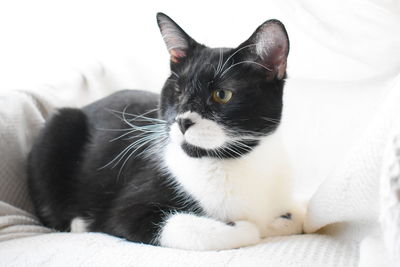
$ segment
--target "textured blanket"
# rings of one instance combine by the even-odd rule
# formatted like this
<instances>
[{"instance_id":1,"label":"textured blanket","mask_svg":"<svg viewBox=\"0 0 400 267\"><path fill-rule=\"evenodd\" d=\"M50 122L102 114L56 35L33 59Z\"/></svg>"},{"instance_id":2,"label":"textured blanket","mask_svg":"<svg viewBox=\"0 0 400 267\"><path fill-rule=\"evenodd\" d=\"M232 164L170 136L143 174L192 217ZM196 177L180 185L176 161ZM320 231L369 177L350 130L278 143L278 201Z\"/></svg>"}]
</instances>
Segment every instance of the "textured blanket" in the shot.
<instances>
[{"instance_id":1,"label":"textured blanket","mask_svg":"<svg viewBox=\"0 0 400 267\"><path fill-rule=\"evenodd\" d=\"M270 264L274 266L356 266L360 262L371 264L371 258L381 263L386 260L386 250L383 246L378 220L379 202L379 179L382 167L384 147L399 124L396 114L400 114L400 83L396 81L378 110L373 120L359 141L343 160L343 164L320 186L310 201L306 229L310 233L322 228L317 234L284 237L268 238L258 245L235 250L216 252L203 252L183 251L136 244L101 234L76 234L56 233L40 225L34 215L26 187L25 168L26 156L38 131L56 106L63 104L50 90L32 92L14 91L0 97L1 146L0 191L0 241L0 264L22 266L28 264L32 266L40 266L44 263L51 265L90 264L109 266L114 263L118 263L122 266L139 265L143 266L160 265L188 266L188 264L202 266L213 264L229 264L233 266L251 265L256 266ZM388 179L385 175L381 179Z\"/></svg>"}]
</instances>

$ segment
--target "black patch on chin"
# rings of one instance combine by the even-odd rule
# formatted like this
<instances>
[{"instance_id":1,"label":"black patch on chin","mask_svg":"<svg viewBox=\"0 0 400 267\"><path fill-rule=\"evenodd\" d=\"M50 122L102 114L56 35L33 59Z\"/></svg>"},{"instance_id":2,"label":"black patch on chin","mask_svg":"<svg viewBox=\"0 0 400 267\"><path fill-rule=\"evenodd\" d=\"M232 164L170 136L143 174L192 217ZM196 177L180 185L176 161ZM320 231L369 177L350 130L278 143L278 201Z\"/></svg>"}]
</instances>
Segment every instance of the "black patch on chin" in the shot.
<instances>
[{"instance_id":1,"label":"black patch on chin","mask_svg":"<svg viewBox=\"0 0 400 267\"><path fill-rule=\"evenodd\" d=\"M247 140L241 142L245 145L243 146L229 145L225 147L217 149L204 149L190 144L185 142L180 146L183 150L189 157L198 158L207 157L216 158L229 159L234 158L238 158L250 152L253 148L259 144L259 140Z\"/></svg>"},{"instance_id":2,"label":"black patch on chin","mask_svg":"<svg viewBox=\"0 0 400 267\"><path fill-rule=\"evenodd\" d=\"M206 149L204 149L191 145L186 142L184 142L181 146L181 147L188 156L195 158L199 158L204 157L208 155L208 153Z\"/></svg>"}]
</instances>

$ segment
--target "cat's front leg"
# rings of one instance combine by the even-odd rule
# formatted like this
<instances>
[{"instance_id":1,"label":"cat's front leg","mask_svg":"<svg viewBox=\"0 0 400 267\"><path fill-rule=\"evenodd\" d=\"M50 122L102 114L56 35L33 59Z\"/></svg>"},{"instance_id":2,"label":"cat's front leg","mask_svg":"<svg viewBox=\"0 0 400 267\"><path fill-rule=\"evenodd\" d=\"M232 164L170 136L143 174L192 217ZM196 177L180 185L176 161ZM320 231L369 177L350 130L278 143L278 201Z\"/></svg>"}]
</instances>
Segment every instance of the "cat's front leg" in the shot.
<instances>
[{"instance_id":1,"label":"cat's front leg","mask_svg":"<svg viewBox=\"0 0 400 267\"><path fill-rule=\"evenodd\" d=\"M229 224L209 218L185 213L177 213L168 217L160 232L158 240L160 245L162 246L174 248L194 250L214 250L233 249L258 243L261 239L259 230L255 224L247 221L239 221Z\"/></svg>"},{"instance_id":2,"label":"cat's front leg","mask_svg":"<svg viewBox=\"0 0 400 267\"><path fill-rule=\"evenodd\" d=\"M280 236L300 234L304 233L303 228L305 218L306 210L305 206L299 205L294 206L286 212L274 219L267 227L263 233L263 237L276 236Z\"/></svg>"}]
</instances>

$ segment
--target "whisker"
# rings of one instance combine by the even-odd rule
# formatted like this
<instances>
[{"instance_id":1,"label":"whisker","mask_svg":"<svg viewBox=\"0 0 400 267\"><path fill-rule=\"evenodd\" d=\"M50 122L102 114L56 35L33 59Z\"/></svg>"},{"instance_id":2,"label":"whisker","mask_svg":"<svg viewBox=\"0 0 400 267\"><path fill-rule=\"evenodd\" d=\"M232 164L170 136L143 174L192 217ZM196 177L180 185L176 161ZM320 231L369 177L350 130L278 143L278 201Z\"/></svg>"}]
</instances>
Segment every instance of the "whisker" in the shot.
<instances>
[{"instance_id":1,"label":"whisker","mask_svg":"<svg viewBox=\"0 0 400 267\"><path fill-rule=\"evenodd\" d=\"M113 159L105 165L97 169L97 170L101 170L109 166L110 165L120 157L122 153L123 154L126 150L128 150L133 146L135 145L133 144L131 144L128 146Z\"/></svg>"},{"instance_id":2,"label":"whisker","mask_svg":"<svg viewBox=\"0 0 400 267\"><path fill-rule=\"evenodd\" d=\"M164 131L160 132L162 131L158 132L143 132L139 134L134 136L128 137L122 140L129 140L148 135L157 135L162 136L166 133Z\"/></svg>"},{"instance_id":3,"label":"whisker","mask_svg":"<svg viewBox=\"0 0 400 267\"><path fill-rule=\"evenodd\" d=\"M239 148L237 149L242 149L246 152L252 151L250 150L252 149L248 146L242 143L237 142L233 142L232 144L231 142L233 149Z\"/></svg>"},{"instance_id":4,"label":"whisker","mask_svg":"<svg viewBox=\"0 0 400 267\"><path fill-rule=\"evenodd\" d=\"M251 44L247 45L241 48L236 51L226 59L224 63L221 68L221 70L224 69L225 66L233 56L244 49L245 49L252 46L256 46L256 44Z\"/></svg>"},{"instance_id":5,"label":"whisker","mask_svg":"<svg viewBox=\"0 0 400 267\"><path fill-rule=\"evenodd\" d=\"M135 130L132 130L121 135L110 140L109 141L109 142L113 142L120 139L121 138L122 138L127 135L131 134L137 131L138 130L133 129Z\"/></svg>"},{"instance_id":6,"label":"whisker","mask_svg":"<svg viewBox=\"0 0 400 267\"><path fill-rule=\"evenodd\" d=\"M129 115L127 116L135 117L127 121L134 121L140 118L146 121L167 122L166 121L161 119L155 118L146 117L145 115L146 115L153 112L158 111L158 109L153 109L146 112L142 114L137 115L126 112L127 107L125 107L123 111L118 111L110 109L107 110L114 114L119 114L123 116ZM119 117L119 116L117 117L121 119L124 117Z\"/></svg>"},{"instance_id":7,"label":"whisker","mask_svg":"<svg viewBox=\"0 0 400 267\"><path fill-rule=\"evenodd\" d=\"M118 173L118 177L120 176L124 167L127 162L135 152L153 140L155 140L159 137L157 136L153 136L155 137L151 137L143 142L131 152L128 156L124 161Z\"/></svg>"},{"instance_id":8,"label":"whisker","mask_svg":"<svg viewBox=\"0 0 400 267\"><path fill-rule=\"evenodd\" d=\"M280 120L278 119L274 119L266 117L262 117L260 118L269 122L278 123L280 123Z\"/></svg>"},{"instance_id":9,"label":"whisker","mask_svg":"<svg viewBox=\"0 0 400 267\"><path fill-rule=\"evenodd\" d=\"M145 140L146 136L145 138L141 138L136 141L128 146L128 147L123 150L123 154L119 157L119 160L111 167L114 168L115 168L130 151L130 150L134 148L134 149L133 153L137 151L137 149L139 149L143 143L147 142L147 140ZM135 148L134 147L138 145L140 146ZM121 151L120 155L122 153Z\"/></svg>"},{"instance_id":10,"label":"whisker","mask_svg":"<svg viewBox=\"0 0 400 267\"><path fill-rule=\"evenodd\" d=\"M232 152L240 157L242 157L240 156L244 155L239 152L235 150L231 147L228 145L229 146L225 146L224 149L226 149Z\"/></svg>"},{"instance_id":11,"label":"whisker","mask_svg":"<svg viewBox=\"0 0 400 267\"><path fill-rule=\"evenodd\" d=\"M180 77L176 72L172 71L171 72L176 78L180 78Z\"/></svg>"},{"instance_id":12,"label":"whisker","mask_svg":"<svg viewBox=\"0 0 400 267\"><path fill-rule=\"evenodd\" d=\"M222 160L222 152L217 149L216 149L213 151L216 156L221 160Z\"/></svg>"},{"instance_id":13,"label":"whisker","mask_svg":"<svg viewBox=\"0 0 400 267\"><path fill-rule=\"evenodd\" d=\"M166 129L167 122L161 119L145 116L151 113L159 110L157 109L152 109L138 115L126 112L128 107L127 105L122 111L119 111L111 109L107 109L111 114L119 119L128 126L126 129L112 129L98 128L98 130L121 132L121 134L108 141L113 142L117 140L134 140L130 143L110 161L107 164L97 169L100 170L110 166L112 169L118 166L122 161L122 164L118 172L118 178L119 178L126 164L133 155L137 157L141 156L146 158L157 154L160 150L160 146L166 143L168 139L168 135ZM174 76L179 77L175 72L171 72ZM138 122L145 125L138 125L133 122ZM139 152L140 148L143 150Z\"/></svg>"},{"instance_id":14,"label":"whisker","mask_svg":"<svg viewBox=\"0 0 400 267\"><path fill-rule=\"evenodd\" d=\"M147 132L141 132L140 134L125 138L122 140L130 140L132 139L141 137L146 135L147 134L149 133ZM132 131L119 136L115 138L110 140L109 142L112 142L120 139L121 138L125 137L126 135L131 134L134 132L140 131L138 130L132 130Z\"/></svg>"},{"instance_id":15,"label":"whisker","mask_svg":"<svg viewBox=\"0 0 400 267\"><path fill-rule=\"evenodd\" d=\"M96 128L96 130L103 131L112 131L116 132L131 131L132 129L133 128L118 129L114 129L100 128Z\"/></svg>"},{"instance_id":16,"label":"whisker","mask_svg":"<svg viewBox=\"0 0 400 267\"><path fill-rule=\"evenodd\" d=\"M219 59L216 72L214 74L214 78L219 74L222 68L223 56L223 52L221 47L219 50Z\"/></svg>"},{"instance_id":17,"label":"whisker","mask_svg":"<svg viewBox=\"0 0 400 267\"><path fill-rule=\"evenodd\" d=\"M164 144L166 144L167 139L168 141L168 136L166 135L164 136L160 136L159 139L155 140L154 144L151 145L146 148L141 152L137 155L137 157L142 156L144 156L144 158L148 158L149 156L154 155L155 152L159 152L159 147Z\"/></svg>"},{"instance_id":18,"label":"whisker","mask_svg":"<svg viewBox=\"0 0 400 267\"><path fill-rule=\"evenodd\" d=\"M242 148L246 148L248 152L249 151L253 149L253 148L247 145L241 141L237 140L233 140L231 141L233 145L236 145Z\"/></svg>"},{"instance_id":19,"label":"whisker","mask_svg":"<svg viewBox=\"0 0 400 267\"><path fill-rule=\"evenodd\" d=\"M224 76L225 72L226 73L232 68L236 66L244 63L255 64L258 66L259 66L269 71L273 71L272 70L261 64L257 62L251 61L240 61L240 62L233 64L223 72L222 72L221 76Z\"/></svg>"},{"instance_id":20,"label":"whisker","mask_svg":"<svg viewBox=\"0 0 400 267\"><path fill-rule=\"evenodd\" d=\"M125 140L127 140L144 135L146 133L163 133L165 132L164 125L146 125L144 126L136 126L133 128L129 128L127 132L121 135L110 140L109 142L111 142L115 141L119 139L135 132L142 132L141 134L133 136Z\"/></svg>"},{"instance_id":21,"label":"whisker","mask_svg":"<svg viewBox=\"0 0 400 267\"><path fill-rule=\"evenodd\" d=\"M213 68L214 76L215 78L217 71L214 65L210 63L205 64L208 65L209 65Z\"/></svg>"},{"instance_id":22,"label":"whisker","mask_svg":"<svg viewBox=\"0 0 400 267\"><path fill-rule=\"evenodd\" d=\"M127 124L133 128L138 127L130 122L137 120L135 119L140 118L146 119L149 122L166 123L166 121L158 119L150 118L146 117L143 115L135 115L127 113L125 111L127 107L123 110L122 114L122 120ZM125 115L129 115L134 116L136 117L133 119L127 120ZM143 114L149 114L147 113L151 112L156 110L152 110ZM138 126L143 128L145 126Z\"/></svg>"}]
</instances>

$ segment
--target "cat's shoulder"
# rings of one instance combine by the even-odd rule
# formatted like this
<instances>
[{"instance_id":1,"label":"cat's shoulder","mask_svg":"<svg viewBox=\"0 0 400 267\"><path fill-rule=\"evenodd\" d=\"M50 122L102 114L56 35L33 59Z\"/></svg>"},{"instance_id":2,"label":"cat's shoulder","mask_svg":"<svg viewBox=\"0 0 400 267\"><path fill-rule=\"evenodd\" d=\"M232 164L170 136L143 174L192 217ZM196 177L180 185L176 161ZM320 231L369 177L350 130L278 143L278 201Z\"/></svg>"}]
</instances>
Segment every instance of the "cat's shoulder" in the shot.
<instances>
[{"instance_id":1,"label":"cat's shoulder","mask_svg":"<svg viewBox=\"0 0 400 267\"><path fill-rule=\"evenodd\" d=\"M143 90L125 89L126 90L121 90L107 96L88 105L83 109L86 111L93 111L101 109L114 109L119 110L123 107L131 107L133 106L146 108L147 107L153 107L158 105L159 99L159 94L148 91Z\"/></svg>"}]
</instances>

